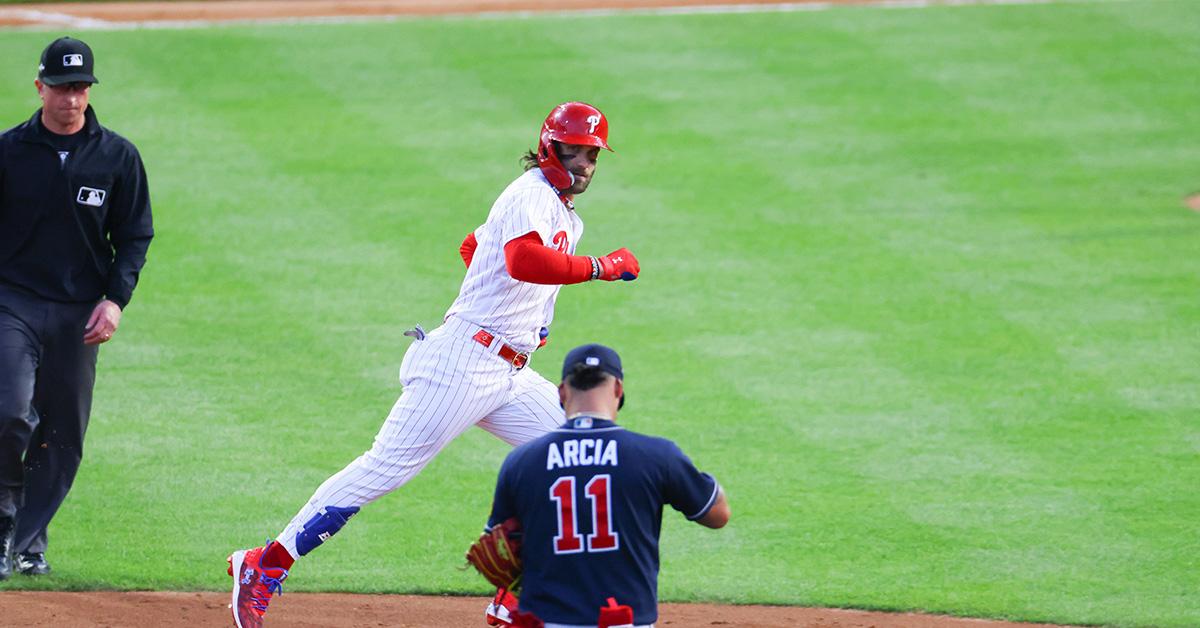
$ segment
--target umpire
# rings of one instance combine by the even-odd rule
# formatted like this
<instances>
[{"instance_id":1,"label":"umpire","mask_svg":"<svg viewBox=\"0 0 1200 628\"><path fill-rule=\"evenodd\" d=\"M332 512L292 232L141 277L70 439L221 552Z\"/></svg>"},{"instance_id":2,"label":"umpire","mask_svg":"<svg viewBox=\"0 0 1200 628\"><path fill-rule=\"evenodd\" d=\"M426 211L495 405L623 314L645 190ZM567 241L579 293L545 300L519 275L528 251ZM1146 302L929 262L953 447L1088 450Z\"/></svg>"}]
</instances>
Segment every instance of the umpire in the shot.
<instances>
[{"instance_id":1,"label":"umpire","mask_svg":"<svg viewBox=\"0 0 1200 628\"><path fill-rule=\"evenodd\" d=\"M100 125L88 100L95 79L93 52L83 41L64 37L51 42L42 53L35 85L43 106L27 121L0 135L0 541L0 581L9 577L14 569L30 576L51 571L45 558L48 525L69 491L79 466L91 405L99 345L111 339L133 292L153 234L150 203L145 171L138 151L129 141Z\"/></svg>"}]
</instances>

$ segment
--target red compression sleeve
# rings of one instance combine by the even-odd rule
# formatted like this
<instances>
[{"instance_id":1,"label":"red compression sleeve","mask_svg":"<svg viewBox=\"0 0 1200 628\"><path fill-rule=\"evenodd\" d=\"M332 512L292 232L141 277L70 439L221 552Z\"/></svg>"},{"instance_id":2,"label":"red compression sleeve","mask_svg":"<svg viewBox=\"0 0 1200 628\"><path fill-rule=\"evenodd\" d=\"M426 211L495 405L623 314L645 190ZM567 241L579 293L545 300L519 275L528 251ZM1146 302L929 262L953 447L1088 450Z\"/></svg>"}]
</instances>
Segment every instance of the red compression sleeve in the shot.
<instances>
[{"instance_id":1,"label":"red compression sleeve","mask_svg":"<svg viewBox=\"0 0 1200 628\"><path fill-rule=\"evenodd\" d=\"M539 284L557 285L581 283L591 280L593 269L591 260L588 256L570 255L544 246L539 235L535 232L531 232L509 241L505 246L506 266L510 276L520 281Z\"/></svg>"},{"instance_id":2,"label":"red compression sleeve","mask_svg":"<svg viewBox=\"0 0 1200 628\"><path fill-rule=\"evenodd\" d=\"M466 236L460 247L460 255L467 267L469 267L478 243L473 231Z\"/></svg>"}]
</instances>

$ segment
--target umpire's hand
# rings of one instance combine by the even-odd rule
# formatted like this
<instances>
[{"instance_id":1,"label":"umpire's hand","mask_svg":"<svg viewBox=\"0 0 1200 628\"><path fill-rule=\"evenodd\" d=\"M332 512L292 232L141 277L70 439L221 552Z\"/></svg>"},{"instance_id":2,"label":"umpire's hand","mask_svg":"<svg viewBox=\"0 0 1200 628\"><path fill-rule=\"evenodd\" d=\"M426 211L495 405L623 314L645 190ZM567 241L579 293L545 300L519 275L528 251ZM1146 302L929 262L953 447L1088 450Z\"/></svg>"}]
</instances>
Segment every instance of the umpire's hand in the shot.
<instances>
[{"instance_id":1,"label":"umpire's hand","mask_svg":"<svg viewBox=\"0 0 1200 628\"><path fill-rule=\"evenodd\" d=\"M119 325L122 311L118 305L109 300L102 300L95 307L88 320L83 339L84 344L91 345L101 344L110 340Z\"/></svg>"}]
</instances>

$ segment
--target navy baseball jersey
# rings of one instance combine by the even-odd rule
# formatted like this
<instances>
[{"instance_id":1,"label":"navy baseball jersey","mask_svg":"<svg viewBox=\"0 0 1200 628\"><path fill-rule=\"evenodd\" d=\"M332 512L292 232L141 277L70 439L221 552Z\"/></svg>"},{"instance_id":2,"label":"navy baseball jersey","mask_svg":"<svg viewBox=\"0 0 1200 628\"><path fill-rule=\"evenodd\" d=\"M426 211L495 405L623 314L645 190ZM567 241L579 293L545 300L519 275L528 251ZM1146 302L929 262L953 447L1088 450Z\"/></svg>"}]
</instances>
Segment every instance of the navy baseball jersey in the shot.
<instances>
[{"instance_id":1,"label":"navy baseball jersey","mask_svg":"<svg viewBox=\"0 0 1200 628\"><path fill-rule=\"evenodd\" d=\"M531 612L547 623L595 625L608 596L633 608L636 625L650 624L657 620L658 545L664 504L668 504L691 520L702 518L715 504L719 490L715 478L697 470L689 458L670 440L629 432L610 420L577 416L552 432L517 448L506 459L499 474L489 527L514 516L520 520L525 534L521 552L524 570L519 606L522 611Z\"/></svg>"}]
</instances>

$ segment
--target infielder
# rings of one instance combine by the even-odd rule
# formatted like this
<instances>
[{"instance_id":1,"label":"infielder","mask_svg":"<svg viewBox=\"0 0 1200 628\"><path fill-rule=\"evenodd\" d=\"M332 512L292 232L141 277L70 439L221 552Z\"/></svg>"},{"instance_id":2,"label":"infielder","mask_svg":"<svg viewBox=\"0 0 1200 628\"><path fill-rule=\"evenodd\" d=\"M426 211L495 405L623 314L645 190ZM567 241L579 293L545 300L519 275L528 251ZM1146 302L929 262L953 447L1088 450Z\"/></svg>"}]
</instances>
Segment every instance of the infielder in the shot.
<instances>
[{"instance_id":1,"label":"infielder","mask_svg":"<svg viewBox=\"0 0 1200 628\"><path fill-rule=\"evenodd\" d=\"M513 612L512 625L554 628L591 628L615 625L647 628L657 620L658 545L664 504L669 505L691 520L710 528L724 527L731 515L724 493L713 476L700 472L674 442L625 430L615 422L624 400L623 369L617 352L603 345L591 344L574 349L564 358L560 396L568 418L559 428L511 451L500 470L488 525L489 532L515 517L520 527L520 571L503 579L520 582L519 614ZM507 596L507 610L515 612L513 596Z\"/></svg>"},{"instance_id":2,"label":"infielder","mask_svg":"<svg viewBox=\"0 0 1200 628\"><path fill-rule=\"evenodd\" d=\"M398 374L404 390L375 438L372 448L323 483L275 540L264 547L236 551L228 558L230 575L234 577L231 606L237 627L259 626L273 594L279 591L291 565L337 533L361 507L409 482L446 444L475 424L514 446L527 442L559 426L563 417L555 386L527 366L531 353L540 346L553 318L555 301L562 285L596 280L636 280L640 265L625 247L602 257L574 255L584 225L574 209L573 198L587 189L593 177L600 149L608 149L608 122L599 110L585 103L567 102L554 108L542 126L537 151L525 155L526 172L509 185L494 203L485 223L467 236L459 250L468 268L457 298L446 313L443 324L427 334L418 327L410 333L416 338L405 354Z\"/></svg>"}]
</instances>

